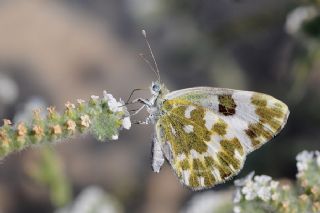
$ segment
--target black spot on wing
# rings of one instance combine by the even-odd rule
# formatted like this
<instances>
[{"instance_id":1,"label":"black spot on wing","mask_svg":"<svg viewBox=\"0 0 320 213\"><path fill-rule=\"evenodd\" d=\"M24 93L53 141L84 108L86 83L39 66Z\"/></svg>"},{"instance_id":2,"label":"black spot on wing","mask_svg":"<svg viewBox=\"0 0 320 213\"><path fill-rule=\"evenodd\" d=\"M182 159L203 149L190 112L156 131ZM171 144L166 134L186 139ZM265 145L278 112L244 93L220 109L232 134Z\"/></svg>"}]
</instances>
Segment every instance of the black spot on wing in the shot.
<instances>
[{"instance_id":1,"label":"black spot on wing","mask_svg":"<svg viewBox=\"0 0 320 213\"><path fill-rule=\"evenodd\" d=\"M226 116L230 116L235 114L237 105L236 105L234 100L231 95L220 95L218 96L219 104L219 112Z\"/></svg>"}]
</instances>

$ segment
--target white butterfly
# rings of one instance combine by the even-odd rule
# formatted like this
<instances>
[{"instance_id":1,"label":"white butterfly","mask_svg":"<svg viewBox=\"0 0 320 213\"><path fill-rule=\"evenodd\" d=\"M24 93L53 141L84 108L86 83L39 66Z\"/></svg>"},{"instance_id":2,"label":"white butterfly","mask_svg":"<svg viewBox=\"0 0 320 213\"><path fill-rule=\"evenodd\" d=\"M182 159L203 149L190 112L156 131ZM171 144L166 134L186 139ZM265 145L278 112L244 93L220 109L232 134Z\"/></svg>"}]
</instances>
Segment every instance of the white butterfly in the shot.
<instances>
[{"instance_id":1,"label":"white butterfly","mask_svg":"<svg viewBox=\"0 0 320 213\"><path fill-rule=\"evenodd\" d=\"M155 172L159 172L166 158L181 182L195 191L212 187L217 184L224 182L239 173L243 166L247 154L258 148L278 134L286 124L289 113L288 107L282 102L268 95L255 92L235 90L222 88L202 87L189 88L171 92L161 83L156 60L154 70L158 76L158 81L152 83L151 88L152 96L148 99L138 99L132 102L139 102L143 105L135 114L146 107L149 113L146 121L141 123L147 124L151 123L155 124L155 135L153 141L153 150L152 167ZM154 59L149 43L146 38L147 44ZM144 30L142 34L146 37Z\"/></svg>"}]
</instances>

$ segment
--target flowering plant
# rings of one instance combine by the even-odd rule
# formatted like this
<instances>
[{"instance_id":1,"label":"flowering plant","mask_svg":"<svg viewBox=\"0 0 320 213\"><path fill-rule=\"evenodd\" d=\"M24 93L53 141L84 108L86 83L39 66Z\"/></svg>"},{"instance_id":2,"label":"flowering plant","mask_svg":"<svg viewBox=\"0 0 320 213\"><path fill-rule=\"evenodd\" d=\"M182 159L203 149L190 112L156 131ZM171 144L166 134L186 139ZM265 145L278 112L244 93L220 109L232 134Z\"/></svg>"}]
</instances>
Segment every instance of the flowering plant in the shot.
<instances>
[{"instance_id":1,"label":"flowering plant","mask_svg":"<svg viewBox=\"0 0 320 213\"><path fill-rule=\"evenodd\" d=\"M236 191L234 198L235 205L234 210L235 213L244 212L248 213L253 212L270 212L295 213L320 212L320 180L319 176L320 172L320 152L316 151L310 152L304 151L296 156L298 173L297 174L297 185L290 184L272 180L272 178L266 175L254 176L253 172L243 179L235 181Z\"/></svg>"},{"instance_id":2,"label":"flowering plant","mask_svg":"<svg viewBox=\"0 0 320 213\"><path fill-rule=\"evenodd\" d=\"M31 123L20 122L14 126L10 120L4 119L4 125L0 129L0 159L15 151L20 150L32 145L55 142L73 136L78 132L82 133L91 132L98 140L103 141L107 139L117 141L120 129L130 129L131 125L130 117L123 101L118 101L110 94L108 94L105 90L102 98L93 95L88 102L80 99L77 100L77 105L69 102L65 103L65 110L62 115L55 111L55 107L47 107L48 114L45 118L41 117L40 110L35 110L32 121Z\"/></svg>"},{"instance_id":3,"label":"flowering plant","mask_svg":"<svg viewBox=\"0 0 320 213\"><path fill-rule=\"evenodd\" d=\"M303 151L296 156L298 173L296 185L289 181L273 180L270 176L262 175L254 176L254 172L252 172L244 178L234 181L235 187L233 194L230 190L210 191L203 194L198 194L194 196L187 206L188 207L181 212L191 213L200 212L209 212L226 213L230 212L239 213L316 213L320 212L320 180L319 176L320 172L320 151ZM233 208L232 205L232 193L233 195Z\"/></svg>"}]
</instances>

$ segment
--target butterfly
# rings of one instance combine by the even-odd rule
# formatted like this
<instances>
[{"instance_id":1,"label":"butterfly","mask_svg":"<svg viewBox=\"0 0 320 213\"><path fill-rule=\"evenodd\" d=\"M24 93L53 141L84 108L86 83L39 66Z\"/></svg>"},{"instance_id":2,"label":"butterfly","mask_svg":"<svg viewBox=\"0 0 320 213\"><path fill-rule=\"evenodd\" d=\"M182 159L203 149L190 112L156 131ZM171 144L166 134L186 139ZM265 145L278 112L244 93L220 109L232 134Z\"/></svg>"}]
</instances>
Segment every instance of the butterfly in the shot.
<instances>
[{"instance_id":1,"label":"butterfly","mask_svg":"<svg viewBox=\"0 0 320 213\"><path fill-rule=\"evenodd\" d=\"M158 74L158 80L152 83L150 89L152 96L148 99L139 98L134 101L143 104L139 111L146 107L149 114L145 122L140 122L146 124L151 123L155 125L155 133L152 144L152 168L154 172L159 172L166 159L169 163L182 184L194 190L206 189L229 180L240 172L243 166L247 155L257 149L270 140L282 130L286 123L289 115L289 110L286 104L269 95L257 92L236 90L224 88L204 87L189 88L170 92L160 80L159 70L144 30L143 33L155 65L153 69Z\"/></svg>"}]
</instances>

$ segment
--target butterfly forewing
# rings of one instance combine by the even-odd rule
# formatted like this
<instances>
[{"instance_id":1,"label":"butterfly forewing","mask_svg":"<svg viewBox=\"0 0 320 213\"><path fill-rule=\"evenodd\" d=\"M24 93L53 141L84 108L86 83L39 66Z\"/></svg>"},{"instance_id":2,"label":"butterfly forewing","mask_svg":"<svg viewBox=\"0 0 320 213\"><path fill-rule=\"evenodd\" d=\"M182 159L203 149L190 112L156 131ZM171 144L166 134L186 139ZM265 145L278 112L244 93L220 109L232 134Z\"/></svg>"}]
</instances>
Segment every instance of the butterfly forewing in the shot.
<instances>
[{"instance_id":1,"label":"butterfly forewing","mask_svg":"<svg viewBox=\"0 0 320 213\"><path fill-rule=\"evenodd\" d=\"M166 99L173 100L187 100L197 105L202 106L211 110L226 121L232 128L234 133L236 133L240 140L245 145L247 153L254 150L262 145L282 130L287 121L289 114L288 107L282 102L268 95L256 92L236 90L221 88L199 87L175 91L168 94Z\"/></svg>"},{"instance_id":2,"label":"butterfly forewing","mask_svg":"<svg viewBox=\"0 0 320 213\"><path fill-rule=\"evenodd\" d=\"M258 93L226 89L204 88L203 87L176 91L168 94L161 108L163 114L157 124L157 135L158 139L162 145L163 151L182 183L196 190L205 188L209 188L230 178L235 175L240 171L245 160L246 154L259 147L270 139L282 129L287 119L289 112L286 105L270 96Z\"/></svg>"}]
</instances>

